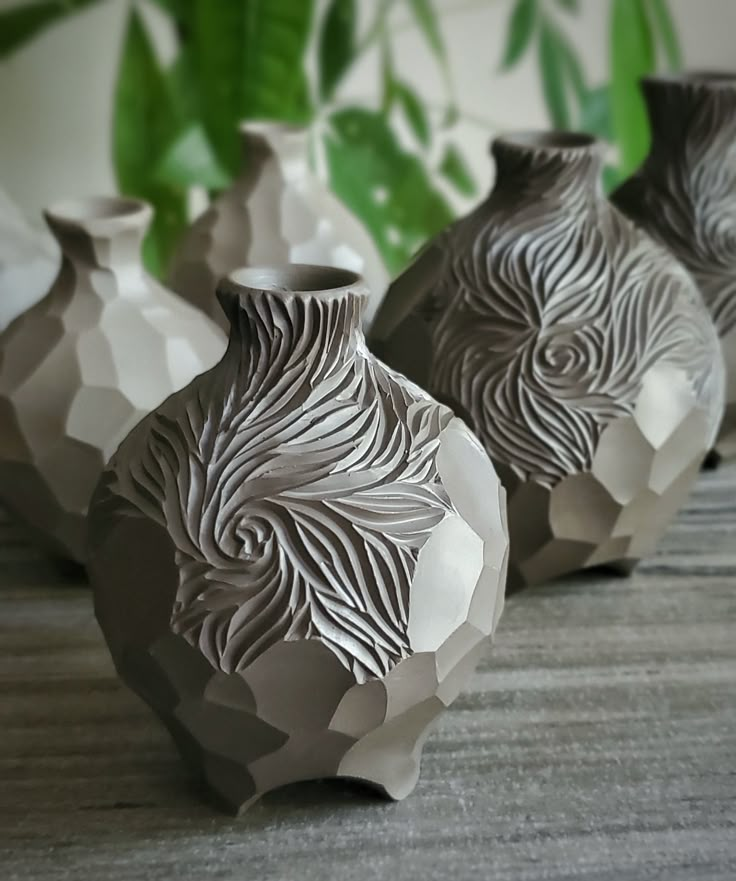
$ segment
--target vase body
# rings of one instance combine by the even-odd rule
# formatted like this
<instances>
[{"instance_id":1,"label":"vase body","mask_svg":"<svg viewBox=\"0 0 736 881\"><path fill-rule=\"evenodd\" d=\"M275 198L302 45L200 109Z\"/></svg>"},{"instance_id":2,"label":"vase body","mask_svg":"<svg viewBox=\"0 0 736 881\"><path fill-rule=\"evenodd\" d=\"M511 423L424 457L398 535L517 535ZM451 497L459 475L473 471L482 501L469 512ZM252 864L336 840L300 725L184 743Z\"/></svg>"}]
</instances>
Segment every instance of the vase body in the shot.
<instances>
[{"instance_id":1,"label":"vase body","mask_svg":"<svg viewBox=\"0 0 736 881\"><path fill-rule=\"evenodd\" d=\"M652 135L650 153L641 168L613 194L612 199L619 208L674 254L693 276L716 325L726 364L726 403L724 419L714 448L723 456L736 456L736 76L736 75L698 74L645 79L642 86L648 110Z\"/></svg>"},{"instance_id":2,"label":"vase body","mask_svg":"<svg viewBox=\"0 0 736 881\"><path fill-rule=\"evenodd\" d=\"M144 272L139 259L140 244L151 217L150 207L132 199L98 198L60 204L45 214L62 251L61 269L46 297L16 320L0 337L0 501L29 526L57 553L84 563L87 505L103 468L120 441L144 414L217 360L226 346L222 331L178 297L160 286Z\"/></svg>"},{"instance_id":3,"label":"vase body","mask_svg":"<svg viewBox=\"0 0 736 881\"><path fill-rule=\"evenodd\" d=\"M498 180L491 194L476 210L441 233L390 288L374 324L372 346L378 355L450 405L470 424L485 446L508 492L510 543L509 587L539 582L582 567L605 564L627 571L652 548L689 488L716 429L723 406L723 369L713 326L687 272L605 200L599 186L599 146L584 135L529 133L494 141Z\"/></svg>"},{"instance_id":4,"label":"vase body","mask_svg":"<svg viewBox=\"0 0 736 881\"><path fill-rule=\"evenodd\" d=\"M485 453L463 423L422 391L375 360L366 348L359 324L365 297L358 276L342 270L296 266L279 269L244 269L221 282L219 295L231 325L230 344L220 363L173 396L134 429L113 458L96 491L90 515L90 565L97 615L121 677L153 707L171 732L184 757L230 810L239 812L265 792L291 781L337 776L360 779L399 799L416 783L422 744L431 721L454 697L474 667L502 609L507 546L503 490Z\"/></svg>"},{"instance_id":5,"label":"vase body","mask_svg":"<svg viewBox=\"0 0 736 881\"><path fill-rule=\"evenodd\" d=\"M307 130L276 123L244 123L241 127L243 170L233 183L192 225L175 254L169 278L171 287L226 328L226 320L214 295L219 279L242 266L299 263L319 264L349 269L364 277L371 293L363 320L368 325L389 282L387 271L367 230L309 169Z\"/></svg>"},{"instance_id":6,"label":"vase body","mask_svg":"<svg viewBox=\"0 0 736 881\"><path fill-rule=\"evenodd\" d=\"M14 320L44 296L58 271L59 263L58 250L50 237L31 228L22 215L5 194L0 190L0 334L4 331Z\"/></svg>"}]
</instances>

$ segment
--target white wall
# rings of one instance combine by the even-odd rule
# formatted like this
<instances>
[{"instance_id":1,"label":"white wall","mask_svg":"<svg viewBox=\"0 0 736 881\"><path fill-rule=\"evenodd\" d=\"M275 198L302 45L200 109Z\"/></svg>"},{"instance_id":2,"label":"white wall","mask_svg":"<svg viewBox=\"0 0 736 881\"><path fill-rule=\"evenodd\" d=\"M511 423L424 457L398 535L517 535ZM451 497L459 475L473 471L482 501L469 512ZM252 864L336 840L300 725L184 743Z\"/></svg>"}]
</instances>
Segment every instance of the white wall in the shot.
<instances>
[{"instance_id":1,"label":"white wall","mask_svg":"<svg viewBox=\"0 0 736 881\"><path fill-rule=\"evenodd\" d=\"M0 184L32 218L49 202L69 195L111 191L115 185L110 155L111 99L125 19L130 0L108 0L49 29L31 44L0 65ZM534 56L508 75L497 75L511 0L434 0L440 12L463 117L452 137L462 143L478 180L487 186L492 176L486 146L493 131L547 125ZM736 2L732 0L671 0L688 66L736 68ZM607 57L606 31L609 0L582 0L582 14L570 18L568 31L582 53L585 66L593 81L606 79ZM442 84L436 68L416 30L400 18L394 31L397 62L402 73L428 98L441 104ZM375 58L367 57L342 88L342 97L370 98L376 95ZM149 17L165 52L168 35L149 9ZM369 12L376 0L362 0ZM0 0L2 9L16 0Z\"/></svg>"}]
</instances>

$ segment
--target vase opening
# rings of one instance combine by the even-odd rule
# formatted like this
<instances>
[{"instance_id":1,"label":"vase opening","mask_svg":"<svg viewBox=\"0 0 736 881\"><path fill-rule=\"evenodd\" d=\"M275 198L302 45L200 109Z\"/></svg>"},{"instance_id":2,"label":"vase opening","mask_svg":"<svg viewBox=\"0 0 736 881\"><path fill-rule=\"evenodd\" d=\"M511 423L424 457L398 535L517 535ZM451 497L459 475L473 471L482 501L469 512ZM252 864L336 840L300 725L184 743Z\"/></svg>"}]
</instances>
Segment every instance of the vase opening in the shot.
<instances>
[{"instance_id":1,"label":"vase opening","mask_svg":"<svg viewBox=\"0 0 736 881\"><path fill-rule=\"evenodd\" d=\"M646 76L641 79L641 83L645 88L649 86L702 86L715 87L722 86L727 88L736 86L736 72L732 71L710 70L692 70L679 73L662 74Z\"/></svg>"},{"instance_id":2,"label":"vase opening","mask_svg":"<svg viewBox=\"0 0 736 881\"><path fill-rule=\"evenodd\" d=\"M266 137L275 136L280 138L299 137L303 137L307 131L307 126L276 120L245 120L239 124L239 131L242 136L259 136Z\"/></svg>"},{"instance_id":3,"label":"vase opening","mask_svg":"<svg viewBox=\"0 0 736 881\"><path fill-rule=\"evenodd\" d=\"M281 266L246 267L235 270L222 280L219 286L219 290L232 294L280 293L289 296L305 296L321 299L332 299L341 297L348 293L367 296L367 291L361 276L349 270L334 267L305 264L288 264Z\"/></svg>"},{"instance_id":4,"label":"vase opening","mask_svg":"<svg viewBox=\"0 0 736 881\"><path fill-rule=\"evenodd\" d=\"M99 233L103 234L133 227L141 227L147 225L152 215L152 209L146 202L133 198L110 196L98 196L85 198L63 200L52 205L44 211L44 215L52 228L84 231L92 234Z\"/></svg>"},{"instance_id":5,"label":"vase opening","mask_svg":"<svg viewBox=\"0 0 736 881\"><path fill-rule=\"evenodd\" d=\"M527 150L563 151L574 150L583 150L588 151L598 146L599 142L595 137L581 132L555 131L530 131L514 132L497 137L492 144Z\"/></svg>"}]
</instances>

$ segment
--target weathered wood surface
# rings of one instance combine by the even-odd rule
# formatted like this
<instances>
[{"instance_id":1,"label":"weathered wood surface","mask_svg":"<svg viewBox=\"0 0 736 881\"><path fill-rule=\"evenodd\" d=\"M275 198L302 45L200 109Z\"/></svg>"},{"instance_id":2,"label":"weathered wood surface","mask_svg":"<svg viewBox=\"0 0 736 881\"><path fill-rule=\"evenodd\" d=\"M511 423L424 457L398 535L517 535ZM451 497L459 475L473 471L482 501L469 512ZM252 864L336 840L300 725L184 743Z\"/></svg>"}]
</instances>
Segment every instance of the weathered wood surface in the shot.
<instances>
[{"instance_id":1,"label":"weathered wood surface","mask_svg":"<svg viewBox=\"0 0 736 881\"><path fill-rule=\"evenodd\" d=\"M186 878L321 881L340 879L527 881L536 879L733 881L736 877L736 465L705 475L656 556L628 579L585 576L516 595L508 602L495 645L466 692L443 718L426 748L422 778L413 796L395 805L345 785L307 784L275 792L238 820L217 813L198 797L159 722L116 679L92 613L89 590L35 551L12 523L0 521L0 879L93 879L163 881Z\"/></svg>"}]
</instances>

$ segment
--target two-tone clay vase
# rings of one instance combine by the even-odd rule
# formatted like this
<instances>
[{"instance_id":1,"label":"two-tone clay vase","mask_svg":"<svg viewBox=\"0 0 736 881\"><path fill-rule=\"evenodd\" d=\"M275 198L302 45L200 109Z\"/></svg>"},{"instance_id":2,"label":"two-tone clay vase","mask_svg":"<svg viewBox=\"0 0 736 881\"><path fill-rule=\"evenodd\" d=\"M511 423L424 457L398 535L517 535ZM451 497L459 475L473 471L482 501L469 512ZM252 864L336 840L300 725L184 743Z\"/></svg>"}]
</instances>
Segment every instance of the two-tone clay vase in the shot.
<instances>
[{"instance_id":1,"label":"two-tone clay vase","mask_svg":"<svg viewBox=\"0 0 736 881\"><path fill-rule=\"evenodd\" d=\"M483 204L435 238L390 289L375 322L371 344L378 355L450 405L474 429L490 455L507 490L511 544L509 586L517 587L602 563L626 572L653 548L687 492L714 437L723 408L723 369L714 328L691 278L673 258L608 203L600 187L601 146L585 134L532 132L498 138L491 147L498 167L495 186Z\"/></svg>"},{"instance_id":2,"label":"two-tone clay vase","mask_svg":"<svg viewBox=\"0 0 736 881\"><path fill-rule=\"evenodd\" d=\"M649 115L651 131L651 150L642 167L613 194L613 201L618 207L675 255L692 274L715 323L723 351L727 373L725 415L715 446L716 452L722 456L736 456L736 72L728 73L699 73L644 78L642 87Z\"/></svg>"},{"instance_id":3,"label":"two-tone clay vase","mask_svg":"<svg viewBox=\"0 0 736 881\"><path fill-rule=\"evenodd\" d=\"M240 812L269 789L300 780L331 777L360 779L397 800L410 793L417 779L422 745L432 720L453 701L481 654L502 610L507 548L504 494L490 461L473 435L450 410L370 356L359 326L367 295L359 277L347 270L299 265L283 268L238 270L220 284L219 297L231 327L229 347L221 361L146 417L121 445L97 487L90 513L90 565L97 616L121 677L161 716L185 759L229 810Z\"/></svg>"},{"instance_id":4,"label":"two-tone clay vase","mask_svg":"<svg viewBox=\"0 0 736 881\"><path fill-rule=\"evenodd\" d=\"M220 358L227 342L218 326L146 275L139 258L140 244L152 216L150 206L136 200L104 197L58 203L44 214L62 252L62 266L47 296L16 320L0 337L0 501L38 534L53 552L84 563L88 503L101 471L121 440L144 415Z\"/></svg>"},{"instance_id":5,"label":"two-tone clay vase","mask_svg":"<svg viewBox=\"0 0 736 881\"><path fill-rule=\"evenodd\" d=\"M215 296L217 281L235 269L251 265L318 264L348 269L364 276L371 294L364 315L364 324L369 325L389 282L387 271L370 235L360 222L321 181L311 169L308 159L308 132L306 128L275 122L245 122L240 127L243 161L242 171L232 184L193 224L183 238L173 260L169 278L170 286L226 329L226 321Z\"/></svg>"},{"instance_id":6,"label":"two-tone clay vase","mask_svg":"<svg viewBox=\"0 0 736 881\"><path fill-rule=\"evenodd\" d=\"M51 236L32 228L19 210L4 192L0 189L0 333L6 329L16 318L40 300L48 291L51 283L58 272L60 256Z\"/></svg>"}]
</instances>

